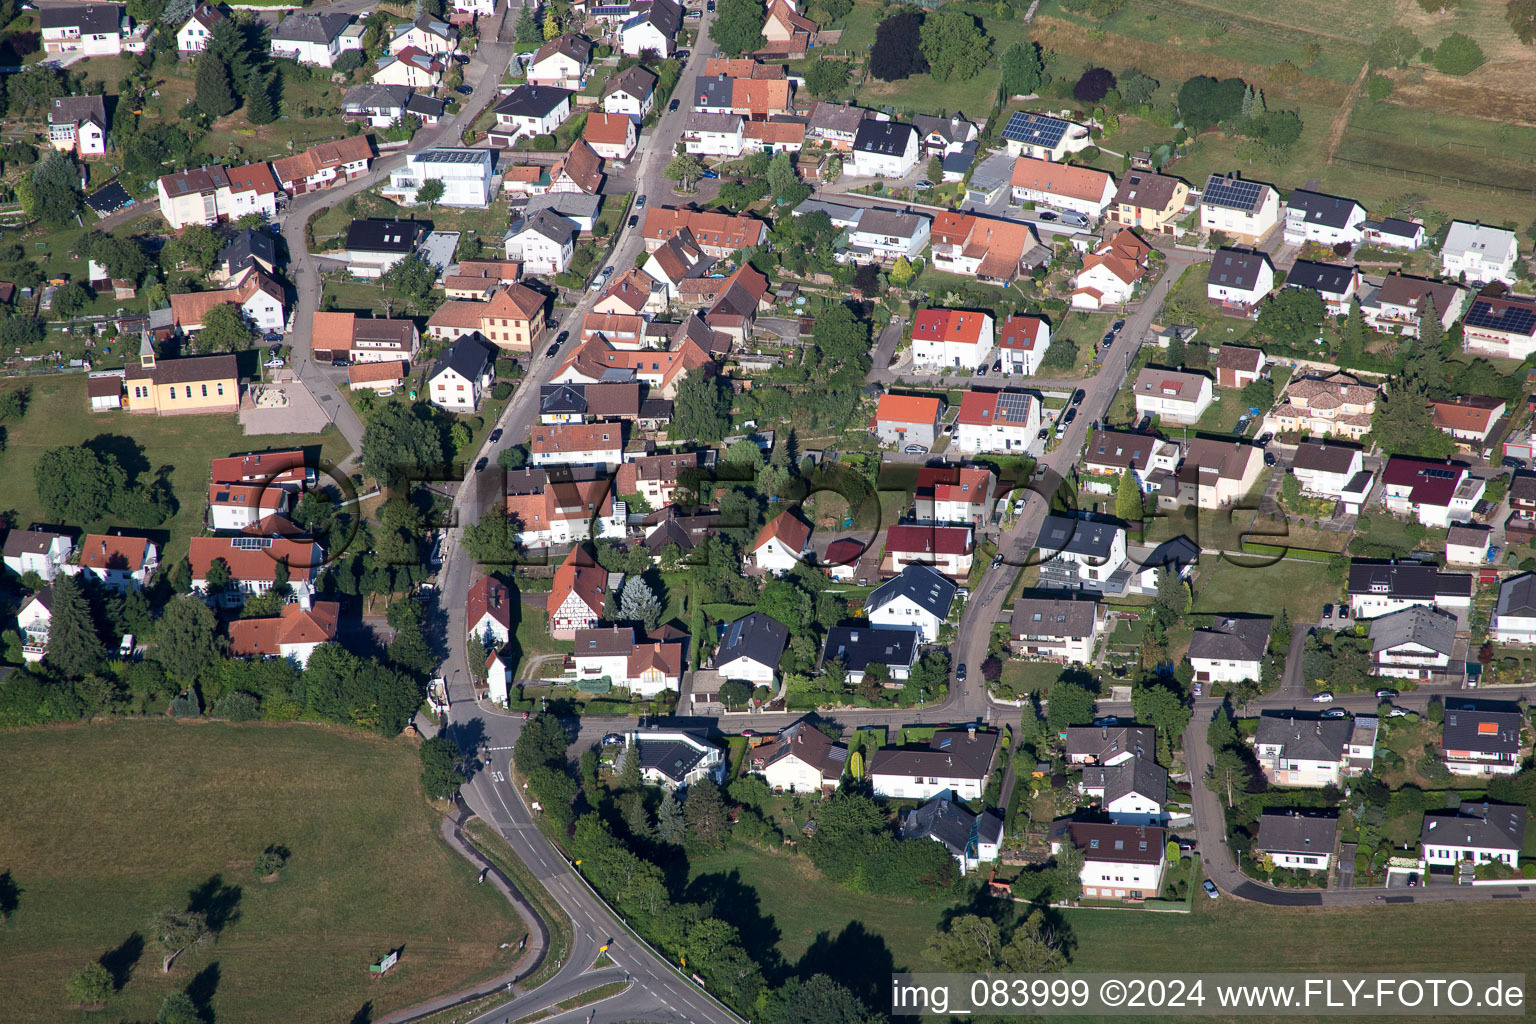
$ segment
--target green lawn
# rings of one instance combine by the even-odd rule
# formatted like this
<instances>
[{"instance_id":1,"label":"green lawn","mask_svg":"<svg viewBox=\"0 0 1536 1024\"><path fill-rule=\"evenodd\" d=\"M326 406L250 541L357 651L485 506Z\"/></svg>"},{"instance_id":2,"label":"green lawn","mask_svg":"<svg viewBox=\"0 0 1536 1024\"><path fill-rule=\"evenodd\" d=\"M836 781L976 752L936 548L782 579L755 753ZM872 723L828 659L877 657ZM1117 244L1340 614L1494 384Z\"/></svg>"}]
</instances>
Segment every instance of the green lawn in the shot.
<instances>
[{"instance_id":1,"label":"green lawn","mask_svg":"<svg viewBox=\"0 0 1536 1024\"><path fill-rule=\"evenodd\" d=\"M53 448L98 440L117 449L135 444L143 450L142 462L127 468L147 483L163 467L170 471L170 480L180 506L177 515L157 529L164 538L160 561L168 563L185 555L190 537L200 534L211 459L248 451L319 446L322 460L338 465L349 453L349 446L337 431L328 427L322 434L245 436L232 414L170 416L136 415L125 412L90 413L84 374L43 376L5 383L4 388L31 387L29 410L24 419L7 424L7 443L0 455L0 478L11 483L0 506L15 511L19 526L49 521L36 497L33 467L42 453ZM112 520L73 525L101 531L116 525Z\"/></svg>"},{"instance_id":2,"label":"green lawn","mask_svg":"<svg viewBox=\"0 0 1536 1024\"><path fill-rule=\"evenodd\" d=\"M421 797L414 743L326 727L173 723L163 721L11 732L0 746L0 772L8 824L0 834L0 868L19 890L16 912L0 931L0 963L5 964L7 1019L39 1023L80 1021L81 1013L63 1004L69 974L104 955L119 969L123 987L108 1003L111 1020L152 1020L167 992L190 987L205 998L205 1019L230 1024L284 1020L336 1023L370 1018L489 975L509 964L524 927L505 900L490 886L476 886L474 869L437 838L437 816ZM214 942L179 957L165 976L154 947L142 945L150 918L164 907L186 908L191 898L225 918ZM267 885L251 875L252 858L270 844L281 844L292 854L278 881ZM383 981L370 980L367 964L403 946L401 965Z\"/></svg>"},{"instance_id":3,"label":"green lawn","mask_svg":"<svg viewBox=\"0 0 1536 1024\"><path fill-rule=\"evenodd\" d=\"M1206 614L1235 613L1274 615L1280 607L1285 607L1292 622L1317 621L1323 604L1339 600L1342 584L1331 575L1326 563L1296 560L1284 560L1260 567L1247 567L1208 552L1201 556L1195 586L1194 612Z\"/></svg>"}]
</instances>

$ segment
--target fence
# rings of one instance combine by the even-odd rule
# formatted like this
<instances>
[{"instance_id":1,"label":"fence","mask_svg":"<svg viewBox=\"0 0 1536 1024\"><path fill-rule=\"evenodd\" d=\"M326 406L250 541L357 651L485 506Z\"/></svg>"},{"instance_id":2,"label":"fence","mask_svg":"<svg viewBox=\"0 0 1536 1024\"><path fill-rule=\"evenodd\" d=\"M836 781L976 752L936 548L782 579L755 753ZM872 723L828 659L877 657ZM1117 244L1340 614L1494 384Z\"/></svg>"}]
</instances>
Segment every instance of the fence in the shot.
<instances>
[{"instance_id":1,"label":"fence","mask_svg":"<svg viewBox=\"0 0 1536 1024\"><path fill-rule=\"evenodd\" d=\"M1485 191L1496 194L1505 194L1521 196L1536 196L1536 188L1519 188L1464 178L1433 174L1338 156L1333 156L1329 162L1359 169L1365 169L1400 176L1406 180L1435 184L1467 191Z\"/></svg>"}]
</instances>

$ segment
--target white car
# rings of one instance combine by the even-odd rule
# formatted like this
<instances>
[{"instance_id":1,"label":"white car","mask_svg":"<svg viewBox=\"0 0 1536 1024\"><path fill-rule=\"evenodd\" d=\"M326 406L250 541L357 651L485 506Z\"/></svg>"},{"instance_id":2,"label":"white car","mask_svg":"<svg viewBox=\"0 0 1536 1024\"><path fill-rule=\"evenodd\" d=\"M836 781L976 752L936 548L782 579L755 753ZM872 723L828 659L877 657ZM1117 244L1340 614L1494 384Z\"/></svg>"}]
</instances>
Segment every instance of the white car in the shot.
<instances>
[{"instance_id":1,"label":"white car","mask_svg":"<svg viewBox=\"0 0 1536 1024\"><path fill-rule=\"evenodd\" d=\"M1317 693L1312 699L1314 703L1332 703L1334 699L1334 695L1330 692L1325 692Z\"/></svg>"},{"instance_id":2,"label":"white car","mask_svg":"<svg viewBox=\"0 0 1536 1024\"><path fill-rule=\"evenodd\" d=\"M929 450L927 447L917 444L910 444L903 449L905 454L916 455L927 454Z\"/></svg>"}]
</instances>

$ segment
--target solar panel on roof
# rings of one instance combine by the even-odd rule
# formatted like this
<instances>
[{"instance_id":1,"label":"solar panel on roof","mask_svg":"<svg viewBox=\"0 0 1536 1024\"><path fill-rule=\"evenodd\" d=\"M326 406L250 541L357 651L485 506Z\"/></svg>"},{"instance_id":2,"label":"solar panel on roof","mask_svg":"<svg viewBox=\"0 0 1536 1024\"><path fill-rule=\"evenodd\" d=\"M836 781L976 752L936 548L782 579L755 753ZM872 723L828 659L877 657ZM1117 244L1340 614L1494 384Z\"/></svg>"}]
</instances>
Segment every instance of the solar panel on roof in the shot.
<instances>
[{"instance_id":1,"label":"solar panel on roof","mask_svg":"<svg viewBox=\"0 0 1536 1024\"><path fill-rule=\"evenodd\" d=\"M1235 179L1214 177L1208 181L1202 200L1206 204L1247 210L1252 209L1265 186L1259 183Z\"/></svg>"},{"instance_id":2,"label":"solar panel on roof","mask_svg":"<svg viewBox=\"0 0 1536 1024\"><path fill-rule=\"evenodd\" d=\"M1442 468L1428 468L1422 471L1424 476L1432 478L1445 479L1454 479L1459 476L1459 472L1454 470Z\"/></svg>"},{"instance_id":3,"label":"solar panel on roof","mask_svg":"<svg viewBox=\"0 0 1536 1024\"><path fill-rule=\"evenodd\" d=\"M1000 418L1005 418L1014 422L1021 423L1026 422L1029 404L1029 396L1017 393L1005 392L999 395L997 407Z\"/></svg>"},{"instance_id":4,"label":"solar panel on roof","mask_svg":"<svg viewBox=\"0 0 1536 1024\"><path fill-rule=\"evenodd\" d=\"M1466 326L1529 335L1536 331L1536 310L1529 306L1510 304L1495 308L1492 303L1484 299L1479 299L1465 318Z\"/></svg>"},{"instance_id":5,"label":"solar panel on roof","mask_svg":"<svg viewBox=\"0 0 1536 1024\"><path fill-rule=\"evenodd\" d=\"M1058 119L1022 112L1015 112L1010 118L1003 133L1005 139L1053 148L1067 132L1070 123Z\"/></svg>"}]
</instances>

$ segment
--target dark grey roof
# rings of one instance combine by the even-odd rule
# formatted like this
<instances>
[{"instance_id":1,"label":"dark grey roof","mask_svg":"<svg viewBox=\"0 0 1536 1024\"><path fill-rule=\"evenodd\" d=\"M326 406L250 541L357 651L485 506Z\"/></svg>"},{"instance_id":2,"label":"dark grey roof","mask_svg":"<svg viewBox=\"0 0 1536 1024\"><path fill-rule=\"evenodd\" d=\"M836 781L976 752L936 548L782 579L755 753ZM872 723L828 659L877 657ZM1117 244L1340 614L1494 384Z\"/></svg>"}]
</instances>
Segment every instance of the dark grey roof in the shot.
<instances>
[{"instance_id":1,"label":"dark grey roof","mask_svg":"<svg viewBox=\"0 0 1536 1024\"><path fill-rule=\"evenodd\" d=\"M1332 855L1338 824L1336 817L1301 813L1293 809L1288 811L1267 811L1261 815L1255 848L1264 853L1280 853L1326 855Z\"/></svg>"},{"instance_id":2,"label":"dark grey roof","mask_svg":"<svg viewBox=\"0 0 1536 1024\"><path fill-rule=\"evenodd\" d=\"M1083 458L1085 464L1096 466L1110 466L1120 469L1133 466L1139 471L1147 471L1154 451L1163 441L1154 435L1123 431L1099 429L1094 431L1090 436Z\"/></svg>"},{"instance_id":3,"label":"dark grey roof","mask_svg":"<svg viewBox=\"0 0 1536 1024\"><path fill-rule=\"evenodd\" d=\"M1313 440L1305 440L1298 445L1292 464L1294 469L1300 469L1331 473L1343 473L1349 469L1359 451L1358 447L1332 442Z\"/></svg>"},{"instance_id":4,"label":"dark grey roof","mask_svg":"<svg viewBox=\"0 0 1536 1024\"><path fill-rule=\"evenodd\" d=\"M695 80L693 107L714 107L733 108L733 87L734 79L722 75L710 76L700 75Z\"/></svg>"},{"instance_id":5,"label":"dark grey roof","mask_svg":"<svg viewBox=\"0 0 1536 1024\"><path fill-rule=\"evenodd\" d=\"M430 222L392 219L369 218L352 221L348 229L346 247L349 251L394 254L407 254L415 250L419 241L431 228Z\"/></svg>"},{"instance_id":6,"label":"dark grey roof","mask_svg":"<svg viewBox=\"0 0 1536 1024\"><path fill-rule=\"evenodd\" d=\"M1288 209L1303 212L1305 223L1322 225L1334 228L1343 228L1347 226L1354 211L1361 208L1355 201L1325 194L1298 189L1291 192L1286 204Z\"/></svg>"},{"instance_id":7,"label":"dark grey roof","mask_svg":"<svg viewBox=\"0 0 1536 1024\"><path fill-rule=\"evenodd\" d=\"M1367 222L1367 225L1380 233L1405 238L1412 238L1424 230L1422 226L1413 222L1395 218L1386 218L1378 222Z\"/></svg>"},{"instance_id":8,"label":"dark grey roof","mask_svg":"<svg viewBox=\"0 0 1536 1024\"><path fill-rule=\"evenodd\" d=\"M941 619L948 617L957 589L956 585L929 565L912 565L905 568L902 573L882 584L869 594L865 605L866 613L871 613L883 607L899 597L906 597L921 608Z\"/></svg>"},{"instance_id":9,"label":"dark grey roof","mask_svg":"<svg viewBox=\"0 0 1536 1024\"><path fill-rule=\"evenodd\" d=\"M265 232L254 229L244 229L236 234L224 247L218 255L218 262L227 265L230 274L234 275L259 260L270 266L276 266L277 259L275 243L271 236Z\"/></svg>"},{"instance_id":10,"label":"dark grey roof","mask_svg":"<svg viewBox=\"0 0 1536 1024\"><path fill-rule=\"evenodd\" d=\"M1416 643L1440 654L1449 656L1453 650L1457 621L1455 615L1430 607L1420 605L1410 607L1379 617L1371 622L1369 634L1373 652L1389 650L1407 643Z\"/></svg>"},{"instance_id":11,"label":"dark grey roof","mask_svg":"<svg viewBox=\"0 0 1536 1024\"><path fill-rule=\"evenodd\" d=\"M495 106L494 113L514 117L527 117L542 118L547 116L573 95L570 91L549 86L525 85L516 88Z\"/></svg>"},{"instance_id":12,"label":"dark grey roof","mask_svg":"<svg viewBox=\"0 0 1536 1024\"><path fill-rule=\"evenodd\" d=\"M1079 601L1061 598L1020 597L1015 603L1010 622L1010 630L1015 637L1025 635L1064 638L1085 638L1092 635L1097 615L1098 604L1094 601Z\"/></svg>"},{"instance_id":13,"label":"dark grey roof","mask_svg":"<svg viewBox=\"0 0 1536 1024\"><path fill-rule=\"evenodd\" d=\"M941 161L941 170L946 173L957 173L962 174L970 168L974 162L979 151L979 143L976 139L962 144L958 150L946 154Z\"/></svg>"},{"instance_id":14,"label":"dark grey roof","mask_svg":"<svg viewBox=\"0 0 1536 1024\"><path fill-rule=\"evenodd\" d=\"M1083 851L1087 860L1103 862L1157 864L1164 858L1166 834L1163 828L1073 821L1066 828L1073 843Z\"/></svg>"},{"instance_id":15,"label":"dark grey roof","mask_svg":"<svg viewBox=\"0 0 1536 1024\"><path fill-rule=\"evenodd\" d=\"M344 97L344 107L351 109L402 109L413 93L410 86L367 82L347 90Z\"/></svg>"},{"instance_id":16,"label":"dark grey roof","mask_svg":"<svg viewBox=\"0 0 1536 1024\"><path fill-rule=\"evenodd\" d=\"M916 131L911 125L888 121L865 120L860 124L855 136L853 147L855 151L892 156L903 155L916 135Z\"/></svg>"},{"instance_id":17,"label":"dark grey roof","mask_svg":"<svg viewBox=\"0 0 1536 1024\"><path fill-rule=\"evenodd\" d=\"M280 22L270 35L273 40L327 44L340 35L350 22L351 16L343 13L317 14L300 12L291 14Z\"/></svg>"},{"instance_id":18,"label":"dark grey roof","mask_svg":"<svg viewBox=\"0 0 1536 1024\"><path fill-rule=\"evenodd\" d=\"M1421 831L1421 844L1434 844L1454 847L1519 851L1522 847L1528 812L1524 806L1475 802L1463 802L1458 811L1431 812L1425 815Z\"/></svg>"},{"instance_id":19,"label":"dark grey roof","mask_svg":"<svg viewBox=\"0 0 1536 1024\"><path fill-rule=\"evenodd\" d=\"M811 111L807 127L814 132L835 132L841 134L855 133L866 118L868 112L859 107L822 101L818 101Z\"/></svg>"},{"instance_id":20,"label":"dark grey roof","mask_svg":"<svg viewBox=\"0 0 1536 1024\"><path fill-rule=\"evenodd\" d=\"M1286 279L1286 286L1311 290L1321 293L1342 294L1346 292L1355 273L1355 267L1303 260L1297 260Z\"/></svg>"},{"instance_id":21,"label":"dark grey roof","mask_svg":"<svg viewBox=\"0 0 1536 1024\"><path fill-rule=\"evenodd\" d=\"M683 8L670 0L653 0L648 11L631 18L623 25L626 29L646 21L654 26L664 35L670 38L677 34L683 19Z\"/></svg>"},{"instance_id":22,"label":"dark grey roof","mask_svg":"<svg viewBox=\"0 0 1536 1024\"><path fill-rule=\"evenodd\" d=\"M918 776L974 780L986 778L999 741L998 732L977 730L973 736L966 730L955 729L936 732L925 749L879 749L871 755L868 769L871 775Z\"/></svg>"},{"instance_id":23,"label":"dark grey roof","mask_svg":"<svg viewBox=\"0 0 1536 1024\"><path fill-rule=\"evenodd\" d=\"M1128 724L1112 726L1070 726L1066 728L1065 753L1070 757L1088 757L1100 762L1113 759L1122 753L1128 751L1135 755L1151 757L1155 749L1155 733L1152 727Z\"/></svg>"},{"instance_id":24,"label":"dark grey roof","mask_svg":"<svg viewBox=\"0 0 1536 1024\"><path fill-rule=\"evenodd\" d=\"M855 229L860 232L903 238L911 238L918 232L925 218L913 213L879 208L871 208L864 211Z\"/></svg>"},{"instance_id":25,"label":"dark grey roof","mask_svg":"<svg viewBox=\"0 0 1536 1024\"><path fill-rule=\"evenodd\" d=\"M49 124L75 124L93 121L104 129L106 125L104 97L99 95L58 97L52 100L48 116Z\"/></svg>"},{"instance_id":26,"label":"dark grey roof","mask_svg":"<svg viewBox=\"0 0 1536 1024\"><path fill-rule=\"evenodd\" d=\"M720 643L716 653L716 666L741 658L746 658L771 667L776 667L788 643L788 626L764 614L754 612L720 628Z\"/></svg>"},{"instance_id":27,"label":"dark grey roof","mask_svg":"<svg viewBox=\"0 0 1536 1024\"><path fill-rule=\"evenodd\" d=\"M578 218L596 218L603 202L603 196L567 192L553 193L530 197L525 208L524 216L531 216L547 209L563 218L574 222Z\"/></svg>"},{"instance_id":28,"label":"dark grey roof","mask_svg":"<svg viewBox=\"0 0 1536 1024\"><path fill-rule=\"evenodd\" d=\"M889 627L864 625L854 627L836 626L829 629L823 652L823 664L833 660L841 662L847 671L862 672L872 665L879 664L891 667L908 667L914 663L920 635L916 627Z\"/></svg>"},{"instance_id":29,"label":"dark grey roof","mask_svg":"<svg viewBox=\"0 0 1536 1024\"><path fill-rule=\"evenodd\" d=\"M1473 578L1470 574L1442 572L1437 565L1422 563L1388 563L1355 561L1350 566L1347 589L1350 594L1378 593L1401 599L1431 600L1437 596L1454 597L1470 597L1473 587Z\"/></svg>"},{"instance_id":30,"label":"dark grey roof","mask_svg":"<svg viewBox=\"0 0 1536 1024\"><path fill-rule=\"evenodd\" d=\"M77 5L45 6L39 11L40 27L46 29L78 27L82 34L116 34L120 32L123 8L117 5L99 4Z\"/></svg>"},{"instance_id":31,"label":"dark grey roof","mask_svg":"<svg viewBox=\"0 0 1536 1024\"><path fill-rule=\"evenodd\" d=\"M744 119L741 115L732 113L714 113L697 110L690 110L685 120L684 130L689 131L713 133L741 133Z\"/></svg>"},{"instance_id":32,"label":"dark grey roof","mask_svg":"<svg viewBox=\"0 0 1536 1024\"><path fill-rule=\"evenodd\" d=\"M1184 570L1198 562L1201 552L1200 546L1183 534L1163 542L1141 559L1141 569L1152 568L1175 569L1182 575Z\"/></svg>"},{"instance_id":33,"label":"dark grey roof","mask_svg":"<svg viewBox=\"0 0 1536 1024\"><path fill-rule=\"evenodd\" d=\"M850 752L802 718L780 730L772 740L752 750L749 756L749 763L752 771L762 771L784 758L792 755L815 768L825 777L840 779Z\"/></svg>"},{"instance_id":34,"label":"dark grey roof","mask_svg":"<svg viewBox=\"0 0 1536 1024\"><path fill-rule=\"evenodd\" d=\"M1223 247L1214 254L1208 276L1208 283L1233 288L1250 290L1257 286L1262 268L1269 264L1268 257L1264 253Z\"/></svg>"},{"instance_id":35,"label":"dark grey roof","mask_svg":"<svg viewBox=\"0 0 1536 1024\"><path fill-rule=\"evenodd\" d=\"M1188 652L1189 658L1240 661L1261 661L1266 652L1273 619L1267 615L1241 618L1226 618L1218 621L1208 628L1196 630L1192 636Z\"/></svg>"},{"instance_id":36,"label":"dark grey roof","mask_svg":"<svg viewBox=\"0 0 1536 1024\"><path fill-rule=\"evenodd\" d=\"M1447 702L1442 730L1442 749L1449 751L1468 751L1489 754L1517 755L1519 750L1522 718L1518 711L1486 710L1477 706L1470 710L1462 706L1465 702L1454 698Z\"/></svg>"},{"instance_id":37,"label":"dark grey roof","mask_svg":"<svg viewBox=\"0 0 1536 1024\"><path fill-rule=\"evenodd\" d=\"M1003 823L991 810L976 815L947 797L940 795L907 812L901 820L900 837L904 840L927 838L940 842L954 856L965 856L974 835L980 841L994 844L1000 842Z\"/></svg>"},{"instance_id":38,"label":"dark grey roof","mask_svg":"<svg viewBox=\"0 0 1536 1024\"><path fill-rule=\"evenodd\" d=\"M562 383L560 384L545 384L540 386L540 414L547 415L585 414L587 407L584 384Z\"/></svg>"},{"instance_id":39,"label":"dark grey roof","mask_svg":"<svg viewBox=\"0 0 1536 1024\"><path fill-rule=\"evenodd\" d=\"M66 535L42 530L32 530L12 529L6 536L3 549L3 557L18 557L25 554L45 554L55 539L62 538L68 539Z\"/></svg>"},{"instance_id":40,"label":"dark grey roof","mask_svg":"<svg viewBox=\"0 0 1536 1024\"><path fill-rule=\"evenodd\" d=\"M1536 474L1525 472L1518 472L1513 475L1509 487L1508 494L1511 500L1518 500L1530 502L1536 502Z\"/></svg>"},{"instance_id":41,"label":"dark grey roof","mask_svg":"<svg viewBox=\"0 0 1536 1024\"><path fill-rule=\"evenodd\" d=\"M422 93L412 92L405 105L406 112L421 116L442 117L446 109L446 100L426 95Z\"/></svg>"},{"instance_id":42,"label":"dark grey roof","mask_svg":"<svg viewBox=\"0 0 1536 1024\"><path fill-rule=\"evenodd\" d=\"M645 739L643 735L636 738L635 746L638 752L640 768L656 770L675 783L682 783L687 776L706 756L706 752L678 739ZM708 745L708 740L698 736L700 742Z\"/></svg>"},{"instance_id":43,"label":"dark grey roof","mask_svg":"<svg viewBox=\"0 0 1536 1024\"><path fill-rule=\"evenodd\" d=\"M656 75L640 65L633 65L612 77L605 83L602 93L604 99L617 92L621 91L640 100L653 92L657 79Z\"/></svg>"},{"instance_id":44,"label":"dark grey roof","mask_svg":"<svg viewBox=\"0 0 1536 1024\"><path fill-rule=\"evenodd\" d=\"M514 236L526 230L532 230L554 241L562 244L573 239L580 231L579 225L549 209L542 209L532 214L513 221L508 231L508 236Z\"/></svg>"},{"instance_id":45,"label":"dark grey roof","mask_svg":"<svg viewBox=\"0 0 1536 1024\"><path fill-rule=\"evenodd\" d=\"M424 14L419 16L412 22L406 22L398 24L394 27L393 37L397 39L414 29L419 28L426 32L436 35L445 40L451 40L456 34L450 24L434 17Z\"/></svg>"},{"instance_id":46,"label":"dark grey roof","mask_svg":"<svg viewBox=\"0 0 1536 1024\"><path fill-rule=\"evenodd\" d=\"M1090 766L1083 770L1083 783L1085 787L1104 790L1103 802L1106 806L1133 792L1162 806L1167 802L1168 771L1149 757L1138 755L1114 765Z\"/></svg>"},{"instance_id":47,"label":"dark grey roof","mask_svg":"<svg viewBox=\"0 0 1536 1024\"><path fill-rule=\"evenodd\" d=\"M471 381L479 380L495 362L496 349L473 335L467 335L456 340L435 364L429 378L435 377L445 369L452 369L461 376Z\"/></svg>"},{"instance_id":48,"label":"dark grey roof","mask_svg":"<svg viewBox=\"0 0 1536 1024\"><path fill-rule=\"evenodd\" d=\"M1058 515L1050 515L1045 518L1034 546L1053 555L1060 553L1106 558L1110 555L1116 536L1123 529L1116 523L1079 519Z\"/></svg>"},{"instance_id":49,"label":"dark grey roof","mask_svg":"<svg viewBox=\"0 0 1536 1024\"><path fill-rule=\"evenodd\" d=\"M966 119L956 115L948 118L928 115L916 115L913 119L914 126L923 138L936 134L949 143L961 142L968 136L971 125Z\"/></svg>"},{"instance_id":50,"label":"dark grey roof","mask_svg":"<svg viewBox=\"0 0 1536 1024\"><path fill-rule=\"evenodd\" d=\"M1341 760L1354 727L1349 719L1326 719L1311 717L1298 717L1303 713L1293 710L1266 713L1259 718L1256 736L1256 744L1279 746L1285 759L1336 763Z\"/></svg>"},{"instance_id":51,"label":"dark grey roof","mask_svg":"<svg viewBox=\"0 0 1536 1024\"><path fill-rule=\"evenodd\" d=\"M1510 615L1518 617L1536 617L1536 574L1527 572L1501 581L1497 610L1498 615Z\"/></svg>"}]
</instances>

